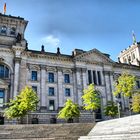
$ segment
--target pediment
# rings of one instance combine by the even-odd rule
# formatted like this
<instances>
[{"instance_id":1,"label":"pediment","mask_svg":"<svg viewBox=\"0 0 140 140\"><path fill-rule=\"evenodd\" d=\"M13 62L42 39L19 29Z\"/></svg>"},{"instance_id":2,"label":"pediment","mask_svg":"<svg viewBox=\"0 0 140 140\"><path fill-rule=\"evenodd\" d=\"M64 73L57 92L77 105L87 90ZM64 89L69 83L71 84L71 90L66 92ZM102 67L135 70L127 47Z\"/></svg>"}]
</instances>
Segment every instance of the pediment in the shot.
<instances>
[{"instance_id":1,"label":"pediment","mask_svg":"<svg viewBox=\"0 0 140 140\"><path fill-rule=\"evenodd\" d=\"M75 57L76 60L83 61L91 63L114 63L114 61L109 58L104 54L99 51L100 50L94 49L89 51L88 51L79 55Z\"/></svg>"}]
</instances>

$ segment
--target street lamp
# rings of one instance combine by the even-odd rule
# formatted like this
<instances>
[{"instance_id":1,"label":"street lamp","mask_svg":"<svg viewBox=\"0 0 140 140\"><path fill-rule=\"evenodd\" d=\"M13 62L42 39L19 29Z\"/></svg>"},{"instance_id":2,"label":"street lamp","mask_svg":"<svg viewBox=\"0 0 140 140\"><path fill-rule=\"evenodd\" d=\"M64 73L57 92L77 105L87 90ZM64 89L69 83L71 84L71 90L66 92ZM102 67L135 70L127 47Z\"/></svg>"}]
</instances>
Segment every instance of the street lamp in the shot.
<instances>
[{"instance_id":1,"label":"street lamp","mask_svg":"<svg viewBox=\"0 0 140 140\"><path fill-rule=\"evenodd\" d=\"M118 111L118 117L120 118L121 117L120 114L120 102L118 98L116 98L117 105Z\"/></svg>"}]
</instances>

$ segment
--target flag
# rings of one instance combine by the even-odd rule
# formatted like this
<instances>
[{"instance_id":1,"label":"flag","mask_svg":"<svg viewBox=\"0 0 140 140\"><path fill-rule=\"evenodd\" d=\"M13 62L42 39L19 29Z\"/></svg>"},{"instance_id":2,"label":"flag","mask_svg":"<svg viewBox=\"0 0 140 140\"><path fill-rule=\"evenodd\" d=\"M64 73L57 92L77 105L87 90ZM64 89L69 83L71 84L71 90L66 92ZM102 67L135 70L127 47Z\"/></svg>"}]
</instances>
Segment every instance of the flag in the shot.
<instances>
[{"instance_id":1,"label":"flag","mask_svg":"<svg viewBox=\"0 0 140 140\"><path fill-rule=\"evenodd\" d=\"M6 3L5 2L3 9L5 15L6 13Z\"/></svg>"},{"instance_id":2,"label":"flag","mask_svg":"<svg viewBox=\"0 0 140 140\"><path fill-rule=\"evenodd\" d=\"M134 31L132 31L133 43L134 44L138 43L136 41L136 37L134 33Z\"/></svg>"}]
</instances>

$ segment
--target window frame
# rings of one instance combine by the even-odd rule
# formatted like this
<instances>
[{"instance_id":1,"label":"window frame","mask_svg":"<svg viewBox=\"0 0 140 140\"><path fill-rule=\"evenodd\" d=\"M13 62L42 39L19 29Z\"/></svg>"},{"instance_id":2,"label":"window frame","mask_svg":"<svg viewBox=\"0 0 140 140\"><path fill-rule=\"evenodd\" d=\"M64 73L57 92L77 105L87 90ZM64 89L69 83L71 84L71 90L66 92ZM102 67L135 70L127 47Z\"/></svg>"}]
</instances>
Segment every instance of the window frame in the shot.
<instances>
[{"instance_id":1,"label":"window frame","mask_svg":"<svg viewBox=\"0 0 140 140\"><path fill-rule=\"evenodd\" d=\"M48 75L48 82L50 83L54 83L54 73L53 72L49 72Z\"/></svg>"},{"instance_id":2,"label":"window frame","mask_svg":"<svg viewBox=\"0 0 140 140\"><path fill-rule=\"evenodd\" d=\"M10 71L9 69L6 65L0 64L0 78L3 78L1 79L5 78L9 78L9 77L10 73L9 75ZM2 71L1 67L2 68L3 66L3 73Z\"/></svg>"},{"instance_id":3,"label":"window frame","mask_svg":"<svg viewBox=\"0 0 140 140\"><path fill-rule=\"evenodd\" d=\"M37 81L38 79L38 72L36 70L32 70L31 73L31 80L33 81ZM36 73L36 75L32 74L35 73Z\"/></svg>"},{"instance_id":4,"label":"window frame","mask_svg":"<svg viewBox=\"0 0 140 140\"><path fill-rule=\"evenodd\" d=\"M48 87L48 96L55 96L55 91L54 87Z\"/></svg>"},{"instance_id":5,"label":"window frame","mask_svg":"<svg viewBox=\"0 0 140 140\"><path fill-rule=\"evenodd\" d=\"M66 97L70 97L71 96L71 92L70 88L65 88L65 95Z\"/></svg>"},{"instance_id":6,"label":"window frame","mask_svg":"<svg viewBox=\"0 0 140 140\"><path fill-rule=\"evenodd\" d=\"M70 74L64 74L64 83L70 83Z\"/></svg>"},{"instance_id":7,"label":"window frame","mask_svg":"<svg viewBox=\"0 0 140 140\"><path fill-rule=\"evenodd\" d=\"M49 111L54 111L55 109L55 100L51 99L49 100L49 109L48 107ZM51 105L51 103L50 102L53 101L53 104ZM51 106L52 106L52 108L51 110Z\"/></svg>"},{"instance_id":8,"label":"window frame","mask_svg":"<svg viewBox=\"0 0 140 140\"><path fill-rule=\"evenodd\" d=\"M2 98L0 95L0 100L2 99L3 100L2 103L0 102L0 108L4 106L5 98L5 94L4 89L0 89L0 94L2 90L3 92L2 91L3 95Z\"/></svg>"},{"instance_id":9,"label":"window frame","mask_svg":"<svg viewBox=\"0 0 140 140\"><path fill-rule=\"evenodd\" d=\"M4 35L8 34L7 33L7 28L4 24L2 27L1 25L1 29L0 33Z\"/></svg>"}]
</instances>

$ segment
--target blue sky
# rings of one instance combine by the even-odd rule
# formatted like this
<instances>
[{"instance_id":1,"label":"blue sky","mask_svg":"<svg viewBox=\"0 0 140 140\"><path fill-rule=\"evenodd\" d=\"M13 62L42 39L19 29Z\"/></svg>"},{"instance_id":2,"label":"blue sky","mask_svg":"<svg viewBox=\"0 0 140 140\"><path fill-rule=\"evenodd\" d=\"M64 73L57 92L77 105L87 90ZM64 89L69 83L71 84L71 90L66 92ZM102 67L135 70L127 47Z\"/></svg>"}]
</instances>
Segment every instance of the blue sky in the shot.
<instances>
[{"instance_id":1,"label":"blue sky","mask_svg":"<svg viewBox=\"0 0 140 140\"><path fill-rule=\"evenodd\" d=\"M82 49L87 51L96 48L102 52L110 54L112 59L116 60L121 50L123 50L132 44L132 30L134 30L136 37L137 41L140 42L140 20L139 16L140 8L140 0L0 0L0 12L2 12L3 6L6 1L7 6L7 10L6 14L16 16L20 16L24 18L29 21L26 31L25 36L29 44L30 49L40 50L41 45L44 44L46 51L51 52L56 52L56 48L60 46L61 53L71 54L72 50L76 48Z\"/></svg>"}]
</instances>

